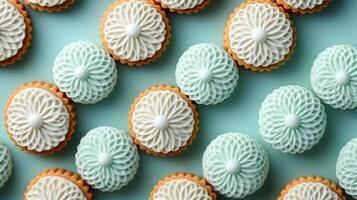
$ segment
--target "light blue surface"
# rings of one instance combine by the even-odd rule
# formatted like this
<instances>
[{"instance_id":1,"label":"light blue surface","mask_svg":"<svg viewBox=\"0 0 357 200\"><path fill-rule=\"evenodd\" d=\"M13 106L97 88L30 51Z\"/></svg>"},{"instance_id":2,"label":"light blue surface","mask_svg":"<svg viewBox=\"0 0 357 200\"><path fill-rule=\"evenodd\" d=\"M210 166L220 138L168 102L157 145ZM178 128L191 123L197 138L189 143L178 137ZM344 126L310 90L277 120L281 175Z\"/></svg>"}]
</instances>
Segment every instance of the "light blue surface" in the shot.
<instances>
[{"instance_id":1,"label":"light blue surface","mask_svg":"<svg viewBox=\"0 0 357 200\"><path fill-rule=\"evenodd\" d=\"M121 191L112 193L95 192L97 200L123 199L128 200L146 200L152 188L157 181L172 172L185 171L202 175L201 160L206 145L220 133L236 131L248 134L262 143L270 156L271 170L264 187L246 200L270 200L277 197L281 188L292 179L302 175L321 175L336 181L335 172L335 165L340 148L357 134L357 110L343 111L335 110L326 105L328 120L327 131L320 143L311 150L301 155L283 154L264 143L259 133L258 120L258 113L260 106L266 95L279 86L290 84L297 84L311 89L310 80L310 70L314 59L325 47L337 44L349 44L357 46L357 0L334 0L328 8L316 14L303 16L293 16L297 29L298 38L296 51L291 60L279 69L269 73L254 73L240 68L240 79L237 89L228 101L212 106L199 106L200 118L200 130L191 147L180 155L172 158L158 158L142 153L138 174L130 184ZM158 61L141 68L130 68L118 63L119 78L117 86L108 98L94 105L77 105L78 117L78 129L68 146L62 151L52 156L35 156L23 152L11 142L2 125L0 139L10 148L14 164L14 173L7 185L0 190L0 200L22 200L25 188L33 176L48 167L61 167L75 171L75 151L80 139L89 130L98 126L108 125L127 130L127 114L132 101L138 93L154 84L175 84L175 64L182 53L194 43L209 42L222 45L225 22L234 7L240 4L242 0L213 0L212 4L206 10L194 15L183 15L169 14L173 30L173 36L168 49ZM33 42L28 52L22 60L14 65L0 70L0 106L4 105L10 92L22 83L32 80L52 81L52 67L55 56L66 45L73 41L88 40L100 44L99 35L100 20L106 9L115 0L78 0L76 4L65 12L49 14L28 9L32 17L34 27ZM0 119L3 123L3 114Z\"/></svg>"}]
</instances>

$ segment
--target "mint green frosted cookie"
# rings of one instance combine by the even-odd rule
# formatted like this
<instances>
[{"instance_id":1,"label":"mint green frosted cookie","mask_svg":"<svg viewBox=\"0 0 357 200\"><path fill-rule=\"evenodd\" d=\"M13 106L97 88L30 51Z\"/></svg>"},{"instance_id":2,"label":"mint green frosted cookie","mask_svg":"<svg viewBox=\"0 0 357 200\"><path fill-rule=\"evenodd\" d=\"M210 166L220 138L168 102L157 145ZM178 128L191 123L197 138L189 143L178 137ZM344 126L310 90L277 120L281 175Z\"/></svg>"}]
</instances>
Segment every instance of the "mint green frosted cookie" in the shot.
<instances>
[{"instance_id":1,"label":"mint green frosted cookie","mask_svg":"<svg viewBox=\"0 0 357 200\"><path fill-rule=\"evenodd\" d=\"M344 109L353 109L357 107L357 49L351 46L345 45L337 45L328 48L321 52L314 62L311 73L311 83L313 88L315 92L325 103L330 105L335 108Z\"/></svg>"},{"instance_id":2,"label":"mint green frosted cookie","mask_svg":"<svg viewBox=\"0 0 357 200\"><path fill-rule=\"evenodd\" d=\"M269 169L269 162L268 155L260 144L246 135L239 133L226 133L219 136L208 145L203 156L203 170L204 176L213 187L214 190L230 198L242 198L253 193L263 186L264 182L267 177Z\"/></svg>"},{"instance_id":3,"label":"mint green frosted cookie","mask_svg":"<svg viewBox=\"0 0 357 200\"><path fill-rule=\"evenodd\" d=\"M9 179L12 173L13 165L11 160L11 156L8 148L5 146L0 142L0 187L1 189L4 185Z\"/></svg>"},{"instance_id":4,"label":"mint green frosted cookie","mask_svg":"<svg viewBox=\"0 0 357 200\"><path fill-rule=\"evenodd\" d=\"M357 199L357 138L354 138L345 145L340 152L337 162L336 169L336 175L339 181L340 186L345 189L346 193L350 195L355 199Z\"/></svg>"},{"instance_id":5,"label":"mint green frosted cookie","mask_svg":"<svg viewBox=\"0 0 357 200\"><path fill-rule=\"evenodd\" d=\"M76 160L77 170L84 180L94 188L103 191L113 191L118 190L127 185L133 178L137 171L139 164L139 156L137 148L129 134L126 133L122 130L111 127L104 126L93 129L87 133L85 137L83 137L77 149Z\"/></svg>"},{"instance_id":6,"label":"mint green frosted cookie","mask_svg":"<svg viewBox=\"0 0 357 200\"><path fill-rule=\"evenodd\" d=\"M301 153L312 148L316 144L319 142L325 131L327 121L324 107L318 98L310 91L300 86L288 85L275 90L265 98L260 109L259 116L259 120L260 132L266 142L272 144L273 148L277 149L285 153Z\"/></svg>"},{"instance_id":7,"label":"mint green frosted cookie","mask_svg":"<svg viewBox=\"0 0 357 200\"><path fill-rule=\"evenodd\" d=\"M199 104L212 105L223 101L229 97L236 87L239 76L237 67L234 61L227 52L226 52L221 48L213 44L201 43L203 44L198 44L191 47L182 55L178 62L176 70L176 81L182 92L189 96L191 100L195 101Z\"/></svg>"},{"instance_id":8,"label":"mint green frosted cookie","mask_svg":"<svg viewBox=\"0 0 357 200\"><path fill-rule=\"evenodd\" d=\"M75 102L86 104L93 104L107 97L111 92L115 86L117 79L117 69L114 61L106 51L90 42L82 41L78 41L70 44L64 47L62 51L57 56L55 60L53 71L54 80L62 92L63 92Z\"/></svg>"}]
</instances>

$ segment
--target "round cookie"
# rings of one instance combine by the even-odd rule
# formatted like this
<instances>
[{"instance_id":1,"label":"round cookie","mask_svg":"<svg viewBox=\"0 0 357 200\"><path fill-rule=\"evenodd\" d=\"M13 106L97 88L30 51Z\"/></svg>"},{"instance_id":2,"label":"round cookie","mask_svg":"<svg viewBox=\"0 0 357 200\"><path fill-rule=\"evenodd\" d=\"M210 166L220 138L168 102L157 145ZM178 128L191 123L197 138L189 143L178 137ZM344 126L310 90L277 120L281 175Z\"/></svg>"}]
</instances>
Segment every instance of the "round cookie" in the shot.
<instances>
[{"instance_id":1,"label":"round cookie","mask_svg":"<svg viewBox=\"0 0 357 200\"><path fill-rule=\"evenodd\" d=\"M135 65L137 66L147 64L157 59L166 48L170 37L171 37L171 28L165 12L159 6L155 4L153 0L119 0L110 6L102 20L100 32L100 36L103 44L108 52L113 56L115 60L119 60L122 64L127 64L131 66Z\"/></svg>"},{"instance_id":2,"label":"round cookie","mask_svg":"<svg viewBox=\"0 0 357 200\"><path fill-rule=\"evenodd\" d=\"M228 98L234 90L237 85L237 82L239 78L238 69L234 61L229 54L219 47L213 44L203 43L190 47L180 58L177 64L176 71L176 81L182 92L189 96L190 99L197 102L198 104L211 105L219 103Z\"/></svg>"},{"instance_id":3,"label":"round cookie","mask_svg":"<svg viewBox=\"0 0 357 200\"><path fill-rule=\"evenodd\" d=\"M63 169L54 168L52 169L48 169L42 172L32 179L30 183L27 187L24 196L24 200L57 200L61 199L66 200L94 200L94 195L89 185L78 175L70 171Z\"/></svg>"},{"instance_id":4,"label":"round cookie","mask_svg":"<svg viewBox=\"0 0 357 200\"><path fill-rule=\"evenodd\" d=\"M155 0L157 3L161 5L161 7L167 9L171 12L175 12L181 14L190 14L195 13L203 9L209 4L209 0Z\"/></svg>"},{"instance_id":5,"label":"round cookie","mask_svg":"<svg viewBox=\"0 0 357 200\"><path fill-rule=\"evenodd\" d=\"M54 12L58 12L67 9L70 5L74 4L75 0L24 0L25 4L26 4L32 7L30 8L44 12L50 12L48 13Z\"/></svg>"},{"instance_id":6,"label":"round cookie","mask_svg":"<svg viewBox=\"0 0 357 200\"><path fill-rule=\"evenodd\" d=\"M315 60L311 72L311 83L314 91L325 103L330 105L334 108L343 109L353 109L357 107L357 49L351 46L345 45L338 45L329 47L319 54Z\"/></svg>"},{"instance_id":7,"label":"round cookie","mask_svg":"<svg viewBox=\"0 0 357 200\"><path fill-rule=\"evenodd\" d=\"M131 135L134 139L135 143L139 145L141 149L152 155L163 157L176 155L185 150L195 137L198 129L198 115L196 108L190 100L182 93L176 87L164 85L157 85L159 86L154 86L142 92L134 101L129 112L129 126Z\"/></svg>"},{"instance_id":8,"label":"round cookie","mask_svg":"<svg viewBox=\"0 0 357 200\"><path fill-rule=\"evenodd\" d=\"M348 200L343 194L343 190L331 181L324 178L325 177L311 176L304 176L299 178L295 179L285 186L281 192L277 200Z\"/></svg>"},{"instance_id":9,"label":"round cookie","mask_svg":"<svg viewBox=\"0 0 357 200\"><path fill-rule=\"evenodd\" d=\"M82 178L95 189L98 189L104 192L110 192L121 189L122 187L127 185L134 177L139 166L139 156L137 148L129 134L127 134L122 130L111 127L102 126L91 130L83 137L77 149L76 160L77 169Z\"/></svg>"},{"instance_id":10,"label":"round cookie","mask_svg":"<svg viewBox=\"0 0 357 200\"><path fill-rule=\"evenodd\" d=\"M93 104L98 102L109 96L116 84L117 80L117 69L114 61L108 53L103 49L90 42L84 41L78 41L65 46L57 56L54 63L53 73L54 81L60 89L63 92L76 103Z\"/></svg>"},{"instance_id":11,"label":"round cookie","mask_svg":"<svg viewBox=\"0 0 357 200\"><path fill-rule=\"evenodd\" d=\"M22 85L15 90L10 96L7 102L4 110L5 114L5 126L12 141L23 150L35 154L51 154L63 148L71 138L76 126L76 114L74 110L74 104L54 85L40 81L33 81Z\"/></svg>"},{"instance_id":12,"label":"round cookie","mask_svg":"<svg viewBox=\"0 0 357 200\"><path fill-rule=\"evenodd\" d=\"M186 200L190 199L205 200L216 200L217 196L212 189L212 188L207 182L207 181L200 177L194 175L190 173L174 173L164 178L157 183L154 188L150 195L149 200Z\"/></svg>"},{"instance_id":13,"label":"round cookie","mask_svg":"<svg viewBox=\"0 0 357 200\"><path fill-rule=\"evenodd\" d=\"M277 0L276 3L284 7L284 9L297 13L304 14L310 14L314 12L319 11L323 8L326 7L331 0Z\"/></svg>"},{"instance_id":14,"label":"round cookie","mask_svg":"<svg viewBox=\"0 0 357 200\"><path fill-rule=\"evenodd\" d=\"M325 131L327 122L325 110L323 105L318 98L310 91L300 86L292 85L288 85L276 89L266 97L259 111L259 120L260 132L266 142L270 143L274 148L283 152L292 154L301 153L310 149L319 142Z\"/></svg>"},{"instance_id":15,"label":"round cookie","mask_svg":"<svg viewBox=\"0 0 357 200\"><path fill-rule=\"evenodd\" d=\"M5 146L3 145L1 141L0 142L0 189L2 188L9 179L12 173L13 167L13 165L9 149Z\"/></svg>"},{"instance_id":16,"label":"round cookie","mask_svg":"<svg viewBox=\"0 0 357 200\"><path fill-rule=\"evenodd\" d=\"M242 3L240 7L236 8L229 18L225 29L224 44L226 49L239 64L247 69L254 71L268 71L277 68L285 62L292 54L295 46L296 32L292 21L287 13L281 8L277 4L273 3L269 0L248 0L244 3Z\"/></svg>"},{"instance_id":17,"label":"round cookie","mask_svg":"<svg viewBox=\"0 0 357 200\"><path fill-rule=\"evenodd\" d=\"M340 186L344 189L346 193L350 195L355 199L357 199L357 189L356 191L357 183L357 173L356 169L357 165L357 138L354 138L345 145L341 150L339 154L336 166L336 176L339 181Z\"/></svg>"},{"instance_id":18,"label":"round cookie","mask_svg":"<svg viewBox=\"0 0 357 200\"><path fill-rule=\"evenodd\" d=\"M25 54L30 44L32 37L32 29L31 20L24 6L17 0L0 0L0 56L0 67L15 63L18 60Z\"/></svg>"},{"instance_id":19,"label":"round cookie","mask_svg":"<svg viewBox=\"0 0 357 200\"><path fill-rule=\"evenodd\" d=\"M203 155L202 163L204 176L214 189L216 191L229 198L243 198L253 193L262 187L267 177L269 170L269 161L267 153L261 145L246 135L239 133L226 133L220 135L208 145Z\"/></svg>"}]
</instances>

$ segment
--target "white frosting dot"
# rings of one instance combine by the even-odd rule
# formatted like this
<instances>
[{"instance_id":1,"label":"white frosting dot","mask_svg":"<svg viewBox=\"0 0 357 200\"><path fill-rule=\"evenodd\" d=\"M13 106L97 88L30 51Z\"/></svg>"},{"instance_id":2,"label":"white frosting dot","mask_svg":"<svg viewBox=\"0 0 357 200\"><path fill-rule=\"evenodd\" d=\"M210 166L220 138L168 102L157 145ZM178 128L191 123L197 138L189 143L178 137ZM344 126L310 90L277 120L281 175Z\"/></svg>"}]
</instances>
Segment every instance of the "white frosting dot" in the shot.
<instances>
[{"instance_id":1,"label":"white frosting dot","mask_svg":"<svg viewBox=\"0 0 357 200\"><path fill-rule=\"evenodd\" d=\"M154 126L158 129L162 130L166 129L169 125L169 121L167 117L160 115L161 116L157 116L154 121Z\"/></svg>"},{"instance_id":2,"label":"white frosting dot","mask_svg":"<svg viewBox=\"0 0 357 200\"><path fill-rule=\"evenodd\" d=\"M259 42L264 42L267 38L267 32L261 28L257 28L253 30L252 35L252 39L255 41L261 43Z\"/></svg>"},{"instance_id":3,"label":"white frosting dot","mask_svg":"<svg viewBox=\"0 0 357 200\"><path fill-rule=\"evenodd\" d=\"M240 169L240 165L238 161L233 160L229 160L229 162L228 160L225 166L227 172L231 174L236 174Z\"/></svg>"},{"instance_id":4,"label":"white frosting dot","mask_svg":"<svg viewBox=\"0 0 357 200\"><path fill-rule=\"evenodd\" d=\"M127 36L131 38L137 38L141 33L140 27L138 25L134 24L131 24L127 26L126 32Z\"/></svg>"},{"instance_id":5,"label":"white frosting dot","mask_svg":"<svg viewBox=\"0 0 357 200\"><path fill-rule=\"evenodd\" d=\"M80 66L78 67L74 70L74 75L77 79L82 80L86 79L88 77L89 73L86 67Z\"/></svg>"},{"instance_id":6,"label":"white frosting dot","mask_svg":"<svg viewBox=\"0 0 357 200\"><path fill-rule=\"evenodd\" d=\"M297 115L293 114L290 114L286 116L285 119L285 125L289 128L295 129L296 128L300 125L300 119Z\"/></svg>"},{"instance_id":7,"label":"white frosting dot","mask_svg":"<svg viewBox=\"0 0 357 200\"><path fill-rule=\"evenodd\" d=\"M31 114L28 118L28 123L30 127L36 129L40 128L43 124L43 120L42 117L36 114Z\"/></svg>"},{"instance_id":8,"label":"white frosting dot","mask_svg":"<svg viewBox=\"0 0 357 200\"><path fill-rule=\"evenodd\" d=\"M204 82L208 82L211 81L213 76L210 70L206 69L201 69L199 72L199 79Z\"/></svg>"},{"instance_id":9,"label":"white frosting dot","mask_svg":"<svg viewBox=\"0 0 357 200\"><path fill-rule=\"evenodd\" d=\"M100 155L99 153L98 160L98 161L100 165L105 167L106 166L110 165L112 160L112 156L108 153L101 153Z\"/></svg>"},{"instance_id":10,"label":"white frosting dot","mask_svg":"<svg viewBox=\"0 0 357 200\"><path fill-rule=\"evenodd\" d=\"M344 85L348 83L349 83L350 79L350 77L348 73L344 71L339 71L338 73L337 71L335 78L336 82L340 85Z\"/></svg>"}]
</instances>

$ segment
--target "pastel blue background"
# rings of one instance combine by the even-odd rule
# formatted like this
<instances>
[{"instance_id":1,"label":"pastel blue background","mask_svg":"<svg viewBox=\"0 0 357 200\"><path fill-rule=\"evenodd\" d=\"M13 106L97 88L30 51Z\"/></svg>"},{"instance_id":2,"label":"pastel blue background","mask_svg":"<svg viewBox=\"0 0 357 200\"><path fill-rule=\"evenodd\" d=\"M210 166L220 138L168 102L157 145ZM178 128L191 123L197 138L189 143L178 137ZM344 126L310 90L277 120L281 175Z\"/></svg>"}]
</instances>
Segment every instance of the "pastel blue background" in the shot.
<instances>
[{"instance_id":1,"label":"pastel blue background","mask_svg":"<svg viewBox=\"0 0 357 200\"><path fill-rule=\"evenodd\" d=\"M335 164L340 148L357 134L357 111L337 111L326 105L328 117L327 131L320 143L311 150L301 155L289 155L278 152L262 141L258 126L258 111L263 100L272 90L286 84L296 84L310 88L310 71L313 60L325 47L336 44L349 44L357 46L357 0L335 0L325 9L318 13L303 16L293 15L298 35L296 51L288 62L278 70L266 73L254 73L240 68L240 79L237 89L230 99L216 106L199 106L200 122L200 131L192 146L180 155L172 158L158 158L142 153L139 171L134 180L121 191L112 193L95 192L96 199L101 200L123 199L130 200L142 200L147 199L152 188L157 181L168 174L179 171L186 171L202 175L201 164L202 155L207 144L219 134L230 131L238 131L248 134L262 143L270 155L271 171L264 187L246 200L267 200L276 198L284 185L292 179L304 175L321 175L336 181L335 172ZM72 140L64 150L52 156L42 156L30 155L18 149L10 140L3 126L0 127L0 139L10 148L14 164L14 173L7 185L0 190L0 200L22 200L24 189L34 175L49 167L60 167L75 171L74 155L79 141L90 129L103 125L115 126L127 130L127 114L132 101L139 92L155 84L175 84L174 72L176 62L181 54L192 45L202 42L209 42L222 45L225 22L232 10L242 2L242 0L212 0L211 5L202 12L192 15L184 15L168 14L173 28L171 43L166 52L155 62L141 68L132 68L118 63L119 79L117 86L109 98L95 105L77 105L78 119L78 128ZM10 92L22 83L33 80L52 81L52 67L55 56L67 43L80 40L89 40L100 45L99 34L99 26L101 18L107 8L114 0L77 0L76 4L65 12L51 14L38 12L28 8L32 18L34 31L32 44L25 57L15 64L6 68L0 69L0 106L4 105ZM3 114L0 119L3 124ZM219 199L226 199L220 196Z\"/></svg>"}]
</instances>

